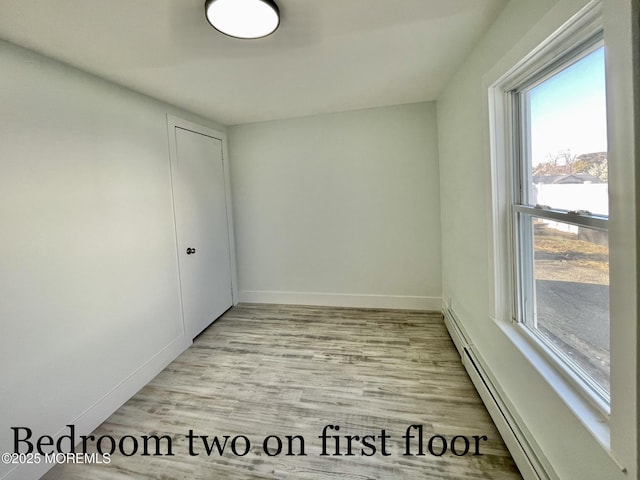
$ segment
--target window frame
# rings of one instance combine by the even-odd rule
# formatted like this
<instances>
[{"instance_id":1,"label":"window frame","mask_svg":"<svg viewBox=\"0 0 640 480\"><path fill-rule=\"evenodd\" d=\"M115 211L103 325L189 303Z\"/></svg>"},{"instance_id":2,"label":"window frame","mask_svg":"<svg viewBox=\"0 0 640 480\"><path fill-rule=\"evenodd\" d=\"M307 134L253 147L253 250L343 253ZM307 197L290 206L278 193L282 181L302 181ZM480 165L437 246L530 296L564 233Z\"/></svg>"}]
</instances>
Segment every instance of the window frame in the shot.
<instances>
[{"instance_id":1,"label":"window frame","mask_svg":"<svg viewBox=\"0 0 640 480\"><path fill-rule=\"evenodd\" d=\"M584 372L564 353L539 334L524 320L527 315L532 318L534 297L529 292L529 305L525 307L523 284L532 293L535 281L532 262L528 267L519 260L523 254L533 259L533 231L523 233L519 218L543 218L599 230L609 231L609 216L569 211L525 204L526 197L523 170L531 161L526 158L528 146L526 103L523 99L527 90L533 88L604 45L604 33L601 4L595 2L591 8L541 45L508 72L490 88L490 121L493 131L492 156L494 167L492 174L494 187L493 196L495 283L495 318L507 317L539 355L550 365L593 407L607 420L610 415L610 395ZM497 192L496 187L506 189L506 193Z\"/></svg>"}]
</instances>

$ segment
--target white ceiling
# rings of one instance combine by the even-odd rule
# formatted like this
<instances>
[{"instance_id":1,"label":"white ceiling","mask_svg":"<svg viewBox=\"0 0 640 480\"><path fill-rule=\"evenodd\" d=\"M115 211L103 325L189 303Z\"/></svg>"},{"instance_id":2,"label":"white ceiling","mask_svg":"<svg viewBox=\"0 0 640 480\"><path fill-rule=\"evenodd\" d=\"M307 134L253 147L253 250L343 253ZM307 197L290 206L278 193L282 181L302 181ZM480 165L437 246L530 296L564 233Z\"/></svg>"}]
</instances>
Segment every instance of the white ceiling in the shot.
<instances>
[{"instance_id":1,"label":"white ceiling","mask_svg":"<svg viewBox=\"0 0 640 480\"><path fill-rule=\"evenodd\" d=\"M433 100L505 4L507 0L277 0L282 16L280 29L262 40L240 40L227 37L211 28L204 17L204 0L0 0L0 38L37 51L118 83L228 125L379 106Z\"/></svg>"}]
</instances>

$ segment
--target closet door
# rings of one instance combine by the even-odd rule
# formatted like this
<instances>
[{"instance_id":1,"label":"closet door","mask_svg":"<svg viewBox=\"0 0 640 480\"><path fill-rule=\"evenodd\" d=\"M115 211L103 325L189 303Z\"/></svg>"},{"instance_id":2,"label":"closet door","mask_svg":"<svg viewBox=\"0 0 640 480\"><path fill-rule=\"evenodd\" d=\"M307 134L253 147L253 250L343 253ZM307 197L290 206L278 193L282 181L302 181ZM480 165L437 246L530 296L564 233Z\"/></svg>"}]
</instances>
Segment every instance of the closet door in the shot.
<instances>
[{"instance_id":1,"label":"closet door","mask_svg":"<svg viewBox=\"0 0 640 480\"><path fill-rule=\"evenodd\" d=\"M233 305L232 286L232 267L227 202L227 197L223 158L222 140L174 125L175 151L172 168L177 234L178 253L185 332L192 339Z\"/></svg>"}]
</instances>

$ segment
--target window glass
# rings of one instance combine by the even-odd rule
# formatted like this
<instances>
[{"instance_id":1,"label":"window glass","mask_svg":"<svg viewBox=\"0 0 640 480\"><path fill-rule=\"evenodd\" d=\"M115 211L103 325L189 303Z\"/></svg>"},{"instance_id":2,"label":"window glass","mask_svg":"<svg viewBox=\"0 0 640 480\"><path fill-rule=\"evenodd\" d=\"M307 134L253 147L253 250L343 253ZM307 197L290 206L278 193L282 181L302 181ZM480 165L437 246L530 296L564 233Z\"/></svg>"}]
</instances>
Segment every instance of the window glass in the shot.
<instances>
[{"instance_id":1,"label":"window glass","mask_svg":"<svg viewBox=\"0 0 640 480\"><path fill-rule=\"evenodd\" d=\"M609 370L610 358L609 335L609 263L608 232L542 218L529 217L533 230L535 321L529 326L552 346L561 352L576 366L582 370L605 391L609 391Z\"/></svg>"},{"instance_id":2,"label":"window glass","mask_svg":"<svg viewBox=\"0 0 640 480\"><path fill-rule=\"evenodd\" d=\"M527 185L524 202L530 205L541 205L568 211L584 210L596 215L608 215L608 177L604 49L600 47L552 76L522 92L525 116L525 156L526 172L524 181Z\"/></svg>"},{"instance_id":3,"label":"window glass","mask_svg":"<svg viewBox=\"0 0 640 480\"><path fill-rule=\"evenodd\" d=\"M606 105L604 49L596 44L569 58L563 65L532 72L530 78L512 92L515 96L513 116L519 128L514 138L517 145L514 170L518 176L514 193L514 250L517 263L514 267L517 280L517 317L531 335L554 353L554 358L582 381L601 400L608 402L610 386L609 304L608 185Z\"/></svg>"}]
</instances>

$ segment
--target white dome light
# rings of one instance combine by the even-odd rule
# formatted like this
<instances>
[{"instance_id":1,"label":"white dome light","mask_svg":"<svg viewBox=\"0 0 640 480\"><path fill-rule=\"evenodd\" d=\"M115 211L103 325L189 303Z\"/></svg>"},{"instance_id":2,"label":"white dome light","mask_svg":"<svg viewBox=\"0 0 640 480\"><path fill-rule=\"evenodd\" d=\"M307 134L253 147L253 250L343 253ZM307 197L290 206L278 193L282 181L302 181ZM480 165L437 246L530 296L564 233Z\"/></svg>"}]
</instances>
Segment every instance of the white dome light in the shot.
<instances>
[{"instance_id":1,"label":"white dome light","mask_svg":"<svg viewBox=\"0 0 640 480\"><path fill-rule=\"evenodd\" d=\"M264 37L272 33L278 28L280 20L278 6L271 0L205 0L205 10L207 19L214 28L224 34L234 37L248 39Z\"/></svg>"}]
</instances>

